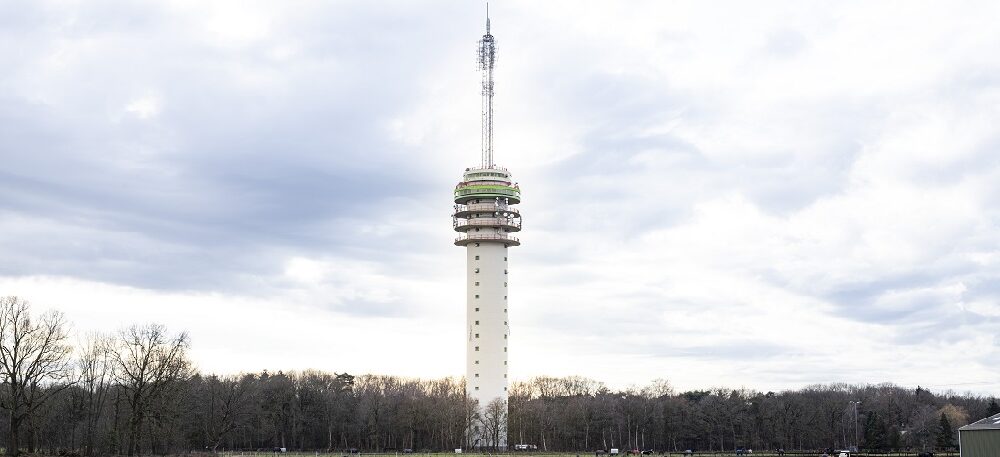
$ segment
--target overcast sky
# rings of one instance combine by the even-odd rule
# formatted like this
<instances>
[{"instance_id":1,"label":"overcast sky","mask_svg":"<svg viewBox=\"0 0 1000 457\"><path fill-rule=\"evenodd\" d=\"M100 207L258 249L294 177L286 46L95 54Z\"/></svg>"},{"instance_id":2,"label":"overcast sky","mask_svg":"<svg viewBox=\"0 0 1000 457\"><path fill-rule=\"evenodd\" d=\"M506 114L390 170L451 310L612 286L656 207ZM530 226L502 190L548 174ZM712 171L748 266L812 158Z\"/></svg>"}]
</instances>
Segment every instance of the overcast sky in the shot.
<instances>
[{"instance_id":1,"label":"overcast sky","mask_svg":"<svg viewBox=\"0 0 1000 457\"><path fill-rule=\"evenodd\" d=\"M889 382L1000 394L1000 27L1000 2L546 2L492 1L492 24L499 48L496 91L496 161L512 171L524 194L522 246L511 251L511 374L516 380L538 375L585 375L619 388L664 377L681 389L718 386L782 389L823 382ZM148 321L191 332L196 365L207 372L306 369L434 377L464 374L464 252L452 244L451 193L463 170L479 159L479 80L473 52L484 27L484 4L475 1L197 2L0 2L0 295L20 294L40 309L62 309L80 334Z\"/></svg>"}]
</instances>

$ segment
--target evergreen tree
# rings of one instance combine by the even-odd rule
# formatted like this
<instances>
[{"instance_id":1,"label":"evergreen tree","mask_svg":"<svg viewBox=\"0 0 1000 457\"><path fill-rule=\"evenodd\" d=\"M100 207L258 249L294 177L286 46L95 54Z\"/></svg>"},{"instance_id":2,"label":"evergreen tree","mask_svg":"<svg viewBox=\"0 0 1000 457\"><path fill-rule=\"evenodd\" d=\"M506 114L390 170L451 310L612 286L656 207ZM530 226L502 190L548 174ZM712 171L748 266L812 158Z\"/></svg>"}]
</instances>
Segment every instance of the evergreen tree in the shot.
<instances>
[{"instance_id":1,"label":"evergreen tree","mask_svg":"<svg viewBox=\"0 0 1000 457\"><path fill-rule=\"evenodd\" d=\"M893 451L901 449L903 446L902 435L898 426L892 426L889 431L888 440L888 448Z\"/></svg>"},{"instance_id":2,"label":"evergreen tree","mask_svg":"<svg viewBox=\"0 0 1000 457\"><path fill-rule=\"evenodd\" d=\"M1000 403L998 403L996 398L991 398L987 411L987 417L994 416L992 415L1000 414Z\"/></svg>"},{"instance_id":3,"label":"evergreen tree","mask_svg":"<svg viewBox=\"0 0 1000 457\"><path fill-rule=\"evenodd\" d=\"M954 434L950 422L945 414L942 412L940 419L940 428L937 442L938 448L947 449L954 447Z\"/></svg>"},{"instance_id":4,"label":"evergreen tree","mask_svg":"<svg viewBox=\"0 0 1000 457\"><path fill-rule=\"evenodd\" d=\"M864 447L871 450L878 450L880 451L887 450L889 446L887 425L880 415L875 411L871 411L866 416L864 426Z\"/></svg>"}]
</instances>

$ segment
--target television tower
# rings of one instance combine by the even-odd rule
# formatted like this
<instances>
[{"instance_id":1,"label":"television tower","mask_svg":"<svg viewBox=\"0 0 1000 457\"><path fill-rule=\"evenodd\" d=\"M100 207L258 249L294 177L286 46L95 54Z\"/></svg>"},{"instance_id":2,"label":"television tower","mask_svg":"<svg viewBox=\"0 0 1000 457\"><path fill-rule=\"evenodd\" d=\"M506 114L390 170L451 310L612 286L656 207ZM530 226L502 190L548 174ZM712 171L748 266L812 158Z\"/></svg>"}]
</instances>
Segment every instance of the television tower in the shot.
<instances>
[{"instance_id":1,"label":"television tower","mask_svg":"<svg viewBox=\"0 0 1000 457\"><path fill-rule=\"evenodd\" d=\"M514 205L520 203L520 191L507 169L494 165L493 122L494 71L496 60L496 42L490 32L490 21L487 9L486 32L478 42L478 62L482 77L482 116L481 161L478 167L466 168L462 180L454 189L453 229L460 233L454 244L466 248L467 266L467 324L466 389L467 397L478 402L477 418L470 425L468 439L473 448L490 448L505 450L507 446L508 339L509 335L508 300L509 281L508 248L521 243L510 234L521 230L521 217Z\"/></svg>"}]
</instances>

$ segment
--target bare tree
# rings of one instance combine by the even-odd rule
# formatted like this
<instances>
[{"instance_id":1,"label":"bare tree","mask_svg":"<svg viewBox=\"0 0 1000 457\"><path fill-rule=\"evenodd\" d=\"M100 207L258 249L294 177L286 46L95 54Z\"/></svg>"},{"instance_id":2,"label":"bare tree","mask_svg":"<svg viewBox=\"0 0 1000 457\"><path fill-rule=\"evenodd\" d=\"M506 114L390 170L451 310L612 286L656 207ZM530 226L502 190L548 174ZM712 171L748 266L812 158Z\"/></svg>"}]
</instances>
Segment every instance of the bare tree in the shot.
<instances>
[{"instance_id":1,"label":"bare tree","mask_svg":"<svg viewBox=\"0 0 1000 457\"><path fill-rule=\"evenodd\" d=\"M187 351L189 344L187 333L183 332L173 336L169 335L165 327L159 324L132 325L120 331L118 342L120 346L116 352L116 376L119 383L124 389L130 412L128 423L128 445L127 454L131 456L140 453L142 433L144 422L154 402L162 397L167 390L190 377L191 365L187 358Z\"/></svg>"},{"instance_id":2,"label":"bare tree","mask_svg":"<svg viewBox=\"0 0 1000 457\"><path fill-rule=\"evenodd\" d=\"M601 448L726 450L739 447L812 449L845 446L852 416L845 420L845 409L853 399L864 405L864 441L869 447L899 449L906 442L919 449L948 444L948 431L990 413L995 398L904 388L890 384L868 385L829 384L779 392L721 388L676 392L662 379L644 387L614 390L582 377L543 377L512 384L506 405L500 398L482 407L468 396L464 380L451 378L427 381L379 375L352 376L311 371L222 377L193 376L186 354L188 343L186 334L170 334L159 325L133 326L114 336L93 335L84 341L76 363L80 380L73 380L66 325L61 314L52 312L32 317L27 303L15 297L0 297L0 406L10 417L0 417L0 426L10 426L6 452L18 455L22 445L29 453L37 446L52 454L63 452L134 454L149 450L164 454L193 449L288 447L295 450L332 450L335 446L380 451L390 448L441 450L462 447L488 450L509 444L511 434L521 444L537 443L542 450L565 451Z\"/></svg>"},{"instance_id":3,"label":"bare tree","mask_svg":"<svg viewBox=\"0 0 1000 457\"><path fill-rule=\"evenodd\" d=\"M67 344L68 330L64 316L55 310L44 313L36 320L32 319L28 302L15 296L0 297L0 375L4 380L0 402L9 414L9 437L7 451L8 455L17 456L20 451L20 437L22 425L29 423L35 411L54 395L70 385L71 366L70 359L72 348Z\"/></svg>"},{"instance_id":4,"label":"bare tree","mask_svg":"<svg viewBox=\"0 0 1000 457\"><path fill-rule=\"evenodd\" d=\"M197 393L199 403L196 407L197 412L201 415L207 445L213 452L217 452L224 439L234 431L248 413L248 400L255 378L251 375L237 376L220 378L214 375L202 379L201 391Z\"/></svg>"},{"instance_id":5,"label":"bare tree","mask_svg":"<svg viewBox=\"0 0 1000 457\"><path fill-rule=\"evenodd\" d=\"M94 453L95 434L109 391L108 387L114 374L115 364L113 357L114 341L112 337L106 334L94 333L89 335L82 345L80 355L77 362L80 373L80 386L83 392L84 399L85 419L84 454L91 457Z\"/></svg>"},{"instance_id":6,"label":"bare tree","mask_svg":"<svg viewBox=\"0 0 1000 457\"><path fill-rule=\"evenodd\" d=\"M325 389L324 401L327 424L327 450L333 452L335 447L334 440L334 431L336 424L343 414L340 413L344 408L344 397L351 392L354 385L354 377L346 373L334 374L333 378L327 385Z\"/></svg>"},{"instance_id":7,"label":"bare tree","mask_svg":"<svg viewBox=\"0 0 1000 457\"><path fill-rule=\"evenodd\" d=\"M463 391L467 393L463 398L463 427L465 431L463 442L463 448L467 448L472 449L481 446L482 441L481 436L482 432L480 427L481 419L478 400L468 395L463 381Z\"/></svg>"},{"instance_id":8,"label":"bare tree","mask_svg":"<svg viewBox=\"0 0 1000 457\"><path fill-rule=\"evenodd\" d=\"M490 401L483 410L482 421L483 436L484 442L483 447L501 451L505 450L507 443L507 431L506 427L508 410L507 401L502 398L498 397Z\"/></svg>"}]
</instances>

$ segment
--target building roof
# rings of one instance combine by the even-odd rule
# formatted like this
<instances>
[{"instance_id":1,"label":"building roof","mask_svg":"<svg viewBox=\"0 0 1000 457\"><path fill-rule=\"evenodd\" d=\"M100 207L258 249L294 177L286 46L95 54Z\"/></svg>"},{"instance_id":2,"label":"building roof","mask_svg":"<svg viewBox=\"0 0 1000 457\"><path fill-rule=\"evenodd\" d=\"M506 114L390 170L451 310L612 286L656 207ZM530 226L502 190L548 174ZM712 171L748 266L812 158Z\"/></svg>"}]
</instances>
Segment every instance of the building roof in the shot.
<instances>
[{"instance_id":1,"label":"building roof","mask_svg":"<svg viewBox=\"0 0 1000 457\"><path fill-rule=\"evenodd\" d=\"M996 414L960 428L959 430L984 430L991 429L1000 430L1000 414Z\"/></svg>"}]
</instances>

